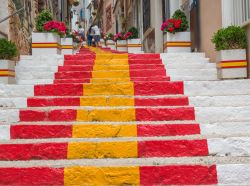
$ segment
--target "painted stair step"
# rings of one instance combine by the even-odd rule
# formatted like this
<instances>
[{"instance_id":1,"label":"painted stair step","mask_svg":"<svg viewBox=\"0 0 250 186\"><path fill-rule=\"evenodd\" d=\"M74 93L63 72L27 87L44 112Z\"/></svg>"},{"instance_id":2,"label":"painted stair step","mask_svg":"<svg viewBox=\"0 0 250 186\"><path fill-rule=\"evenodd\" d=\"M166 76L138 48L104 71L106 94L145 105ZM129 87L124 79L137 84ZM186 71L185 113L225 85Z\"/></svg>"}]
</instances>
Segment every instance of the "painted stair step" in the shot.
<instances>
[{"instance_id":1,"label":"painted stair step","mask_svg":"<svg viewBox=\"0 0 250 186\"><path fill-rule=\"evenodd\" d=\"M59 66L58 68L58 72L71 71L90 71L95 70L93 71L102 70L127 70L128 68L128 66L126 65L108 65L94 65L96 66L90 65L71 65L73 66L67 65L69 66ZM163 64L157 65L146 65L142 64L140 65L130 65L129 68L131 70L147 70L145 69L152 70L161 70L165 69L165 66Z\"/></svg>"},{"instance_id":2,"label":"painted stair step","mask_svg":"<svg viewBox=\"0 0 250 186\"><path fill-rule=\"evenodd\" d=\"M35 97L27 99L27 106L30 107L39 107L60 106L181 106L188 105L189 103L188 98L184 96L179 96L181 97L177 97L155 98L138 98L116 97L72 97L52 98L35 98Z\"/></svg>"},{"instance_id":3,"label":"painted stair step","mask_svg":"<svg viewBox=\"0 0 250 186\"><path fill-rule=\"evenodd\" d=\"M5 129L5 135L10 136L10 139L33 139L56 138L103 138L126 137L143 137L166 136L179 136L200 134L200 128L199 124L138 124L140 125L131 124L123 125L105 124L71 125L25 125L12 125Z\"/></svg>"},{"instance_id":4,"label":"painted stair step","mask_svg":"<svg viewBox=\"0 0 250 186\"><path fill-rule=\"evenodd\" d=\"M75 84L92 83L122 83L130 81L137 82L144 82L161 81L170 81L170 77L139 77L133 78L129 77L131 78L106 78L108 79L100 78L92 78L70 79L56 79L53 81L55 85L56 84ZM51 84L52 81L47 81Z\"/></svg>"},{"instance_id":5,"label":"painted stair step","mask_svg":"<svg viewBox=\"0 0 250 186\"><path fill-rule=\"evenodd\" d=\"M86 110L78 109L80 110L72 109L36 110L26 109L28 110L21 110L19 118L21 122L36 121L83 121L81 122L96 121L118 122L123 121L123 122L136 121L163 121L186 120L195 120L194 107L178 107L176 108L138 108L116 109L84 109Z\"/></svg>"},{"instance_id":6,"label":"painted stair step","mask_svg":"<svg viewBox=\"0 0 250 186\"><path fill-rule=\"evenodd\" d=\"M148 59L146 58L155 59L159 59L160 58L160 54L130 54L128 55L129 59Z\"/></svg>"},{"instance_id":7,"label":"painted stair step","mask_svg":"<svg viewBox=\"0 0 250 186\"><path fill-rule=\"evenodd\" d=\"M69 72L59 72L55 73L55 79L72 79L91 78L125 78L132 77L130 78L143 77L164 77L166 76L166 72L164 68L163 70L156 70L152 71L152 70L137 71L132 70L130 71L126 70L122 71L92 71L94 72L89 71L85 71L77 72L79 71Z\"/></svg>"},{"instance_id":8,"label":"painted stair step","mask_svg":"<svg viewBox=\"0 0 250 186\"><path fill-rule=\"evenodd\" d=\"M143 166L103 167L86 167L82 166L53 168L51 167L39 167L17 168L0 168L0 184L3 185L56 185L60 186L61 185L210 185L214 185L218 183L216 165L203 166L205 165L166 165L164 166Z\"/></svg>"},{"instance_id":9,"label":"painted stair step","mask_svg":"<svg viewBox=\"0 0 250 186\"><path fill-rule=\"evenodd\" d=\"M91 59L92 60L96 58L95 56L97 55L93 54L87 54L85 55L64 55L64 59L67 60L86 60Z\"/></svg>"},{"instance_id":10,"label":"painted stair step","mask_svg":"<svg viewBox=\"0 0 250 186\"><path fill-rule=\"evenodd\" d=\"M183 157L206 156L208 155L208 149L207 140L170 140L168 141L133 141L111 142L64 142L42 143L14 144L0 144L0 161L38 160L49 160L72 159L93 159L116 158L141 158L164 157Z\"/></svg>"},{"instance_id":11,"label":"painted stair step","mask_svg":"<svg viewBox=\"0 0 250 186\"><path fill-rule=\"evenodd\" d=\"M111 83L103 84L83 84L85 85L77 84L65 84L43 85L36 85L34 89L34 95L37 96L72 96L95 95L142 95L146 96L155 95L180 94L183 94L184 92L183 82L136 82L134 83L125 83L109 84Z\"/></svg>"}]
</instances>

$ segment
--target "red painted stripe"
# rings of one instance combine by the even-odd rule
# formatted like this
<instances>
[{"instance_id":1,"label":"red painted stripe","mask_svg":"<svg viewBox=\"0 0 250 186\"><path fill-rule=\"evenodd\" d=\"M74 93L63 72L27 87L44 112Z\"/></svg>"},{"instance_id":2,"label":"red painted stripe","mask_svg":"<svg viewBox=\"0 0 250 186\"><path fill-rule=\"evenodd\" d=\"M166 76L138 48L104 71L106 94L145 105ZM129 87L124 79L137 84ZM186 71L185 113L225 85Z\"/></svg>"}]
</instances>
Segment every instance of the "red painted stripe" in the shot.
<instances>
[{"instance_id":1,"label":"red painted stripe","mask_svg":"<svg viewBox=\"0 0 250 186\"><path fill-rule=\"evenodd\" d=\"M36 107L53 106L80 106L80 98L29 98L28 97L27 102L28 107Z\"/></svg>"},{"instance_id":2,"label":"red painted stripe","mask_svg":"<svg viewBox=\"0 0 250 186\"><path fill-rule=\"evenodd\" d=\"M76 79L91 78L92 76L92 72L90 71L83 71L81 72L59 72L55 73L55 79Z\"/></svg>"},{"instance_id":3,"label":"red painted stripe","mask_svg":"<svg viewBox=\"0 0 250 186\"><path fill-rule=\"evenodd\" d=\"M166 76L168 77L133 77L129 79L134 82L138 82L151 81L149 82L156 81L170 81L170 77Z\"/></svg>"},{"instance_id":4,"label":"red painted stripe","mask_svg":"<svg viewBox=\"0 0 250 186\"><path fill-rule=\"evenodd\" d=\"M143 137L165 136L191 135L200 134L200 129L199 124L170 124L168 125L164 124L158 125L154 124L156 125L138 125L137 128L137 135Z\"/></svg>"},{"instance_id":5,"label":"red painted stripe","mask_svg":"<svg viewBox=\"0 0 250 186\"><path fill-rule=\"evenodd\" d=\"M147 158L152 157L182 157L203 156L207 156L208 154L208 149L207 140L174 140L170 141L142 141L138 142L138 157L142 158L145 157Z\"/></svg>"},{"instance_id":6,"label":"red painted stripe","mask_svg":"<svg viewBox=\"0 0 250 186\"><path fill-rule=\"evenodd\" d=\"M33 144L0 144L0 160L8 161L29 160L46 160L51 159L49 160L63 159L67 159L67 150L68 144L66 143L35 143Z\"/></svg>"},{"instance_id":7,"label":"red painted stripe","mask_svg":"<svg viewBox=\"0 0 250 186\"><path fill-rule=\"evenodd\" d=\"M71 138L72 136L72 126L70 125L12 125L10 129L11 140L12 139L32 139L51 138Z\"/></svg>"},{"instance_id":8,"label":"red painted stripe","mask_svg":"<svg viewBox=\"0 0 250 186\"><path fill-rule=\"evenodd\" d=\"M97 57L93 54L84 54L86 55L80 54L82 55L64 55L64 59L67 60L92 60L96 58Z\"/></svg>"},{"instance_id":9,"label":"red painted stripe","mask_svg":"<svg viewBox=\"0 0 250 186\"><path fill-rule=\"evenodd\" d=\"M166 75L166 70L164 69L160 70L130 70L130 77L161 77L161 76L165 77Z\"/></svg>"},{"instance_id":10,"label":"red painted stripe","mask_svg":"<svg viewBox=\"0 0 250 186\"><path fill-rule=\"evenodd\" d=\"M15 77L15 75L1 75L0 73L0 77Z\"/></svg>"},{"instance_id":11,"label":"red painted stripe","mask_svg":"<svg viewBox=\"0 0 250 186\"><path fill-rule=\"evenodd\" d=\"M32 42L32 44L59 44L56 42Z\"/></svg>"},{"instance_id":12,"label":"red painted stripe","mask_svg":"<svg viewBox=\"0 0 250 186\"><path fill-rule=\"evenodd\" d=\"M247 60L245 59L243 60L231 60L225 61L221 61L221 63L225 63L238 62L247 62Z\"/></svg>"},{"instance_id":13,"label":"red painted stripe","mask_svg":"<svg viewBox=\"0 0 250 186\"><path fill-rule=\"evenodd\" d=\"M158 95L175 94L184 94L184 86L183 82L152 82L142 83L136 82L134 83L135 95L146 95L144 96L151 95Z\"/></svg>"},{"instance_id":14,"label":"red painted stripe","mask_svg":"<svg viewBox=\"0 0 250 186\"><path fill-rule=\"evenodd\" d=\"M57 186L64 185L64 168L50 168L40 167L38 168L0 168L0 185L22 186L35 186L41 185L39 186L46 185L55 185Z\"/></svg>"},{"instance_id":15,"label":"red painted stripe","mask_svg":"<svg viewBox=\"0 0 250 186\"><path fill-rule=\"evenodd\" d=\"M61 84L57 85L36 85L34 89L35 96L82 96L83 94L83 85L79 84Z\"/></svg>"},{"instance_id":16,"label":"red painted stripe","mask_svg":"<svg viewBox=\"0 0 250 186\"><path fill-rule=\"evenodd\" d=\"M20 110L20 115L19 113L20 121L45 121L47 117L46 112L44 111L28 110Z\"/></svg>"},{"instance_id":17,"label":"red painted stripe","mask_svg":"<svg viewBox=\"0 0 250 186\"><path fill-rule=\"evenodd\" d=\"M182 107L178 108L136 108L136 120L139 121L164 121L183 120L195 120L195 115L194 108L188 107Z\"/></svg>"},{"instance_id":18,"label":"red painted stripe","mask_svg":"<svg viewBox=\"0 0 250 186\"><path fill-rule=\"evenodd\" d=\"M58 79L54 80L54 84L79 84L90 83L90 78L86 79Z\"/></svg>"},{"instance_id":19,"label":"red painted stripe","mask_svg":"<svg viewBox=\"0 0 250 186\"><path fill-rule=\"evenodd\" d=\"M7 69L0 69L0 71L9 72L15 72L15 70Z\"/></svg>"},{"instance_id":20,"label":"red painted stripe","mask_svg":"<svg viewBox=\"0 0 250 186\"><path fill-rule=\"evenodd\" d=\"M153 65L151 64L152 65L148 64L149 65L143 64L133 64L135 65L131 65L129 66L130 70L140 70L138 69L142 70L147 69L152 71L155 70L161 70L165 69L164 65L162 64L155 64Z\"/></svg>"},{"instance_id":21,"label":"red painted stripe","mask_svg":"<svg viewBox=\"0 0 250 186\"><path fill-rule=\"evenodd\" d=\"M70 72L75 71L92 71L93 69L93 65L88 65L88 66L86 65L84 66L59 66L58 68L58 72L59 72L72 71Z\"/></svg>"},{"instance_id":22,"label":"red painted stripe","mask_svg":"<svg viewBox=\"0 0 250 186\"><path fill-rule=\"evenodd\" d=\"M192 165L175 165L171 166L148 166L140 167L140 184L143 185L205 185L216 184L218 183L217 179L217 175L216 166L214 165L210 166Z\"/></svg>"},{"instance_id":23,"label":"red painted stripe","mask_svg":"<svg viewBox=\"0 0 250 186\"><path fill-rule=\"evenodd\" d=\"M48 113L48 121L63 121L61 122L66 121L76 121L77 113L77 112L78 111L69 109L67 110L53 110Z\"/></svg>"},{"instance_id":24,"label":"red painted stripe","mask_svg":"<svg viewBox=\"0 0 250 186\"><path fill-rule=\"evenodd\" d=\"M65 66L72 66L77 65L82 66L86 65L91 66L92 65L93 67L94 63L94 60L65 60L64 63Z\"/></svg>"},{"instance_id":25,"label":"red painted stripe","mask_svg":"<svg viewBox=\"0 0 250 186\"><path fill-rule=\"evenodd\" d=\"M49 98L28 98L27 103L28 107L35 107L52 106L79 106L80 104L80 98Z\"/></svg>"},{"instance_id":26,"label":"red painted stripe","mask_svg":"<svg viewBox=\"0 0 250 186\"><path fill-rule=\"evenodd\" d=\"M148 98L150 99L142 98L135 98L135 106L181 106L188 105L189 103L188 97L178 97L174 98Z\"/></svg>"},{"instance_id":27,"label":"red painted stripe","mask_svg":"<svg viewBox=\"0 0 250 186\"><path fill-rule=\"evenodd\" d=\"M151 59L153 60L145 59L129 59L129 63L130 65L141 64L152 64L161 65L162 64L162 60L158 59L159 60Z\"/></svg>"},{"instance_id":28,"label":"red painted stripe","mask_svg":"<svg viewBox=\"0 0 250 186\"><path fill-rule=\"evenodd\" d=\"M77 110L67 109L62 109L60 110L43 111L31 110L24 110L20 111L20 121L24 122L33 121L76 121Z\"/></svg>"},{"instance_id":29,"label":"red painted stripe","mask_svg":"<svg viewBox=\"0 0 250 186\"><path fill-rule=\"evenodd\" d=\"M128 57L129 55L129 59L147 59L148 58L153 59L157 59L158 58L159 59L160 58L160 54L129 54Z\"/></svg>"}]
</instances>

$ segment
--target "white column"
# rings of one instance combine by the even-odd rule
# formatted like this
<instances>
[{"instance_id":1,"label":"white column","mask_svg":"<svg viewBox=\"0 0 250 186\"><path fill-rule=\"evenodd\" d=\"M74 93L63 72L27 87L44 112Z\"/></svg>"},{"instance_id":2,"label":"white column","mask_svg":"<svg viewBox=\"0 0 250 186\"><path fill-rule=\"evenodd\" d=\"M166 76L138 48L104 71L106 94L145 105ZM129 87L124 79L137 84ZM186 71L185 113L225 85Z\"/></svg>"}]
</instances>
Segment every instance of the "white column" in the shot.
<instances>
[{"instance_id":1,"label":"white column","mask_svg":"<svg viewBox=\"0 0 250 186\"><path fill-rule=\"evenodd\" d=\"M170 16L172 16L176 10L178 10L180 7L180 2L181 4L180 0L170 0Z\"/></svg>"},{"instance_id":2,"label":"white column","mask_svg":"<svg viewBox=\"0 0 250 186\"><path fill-rule=\"evenodd\" d=\"M233 0L221 0L222 6L222 26L225 27L229 26L233 24Z\"/></svg>"}]
</instances>

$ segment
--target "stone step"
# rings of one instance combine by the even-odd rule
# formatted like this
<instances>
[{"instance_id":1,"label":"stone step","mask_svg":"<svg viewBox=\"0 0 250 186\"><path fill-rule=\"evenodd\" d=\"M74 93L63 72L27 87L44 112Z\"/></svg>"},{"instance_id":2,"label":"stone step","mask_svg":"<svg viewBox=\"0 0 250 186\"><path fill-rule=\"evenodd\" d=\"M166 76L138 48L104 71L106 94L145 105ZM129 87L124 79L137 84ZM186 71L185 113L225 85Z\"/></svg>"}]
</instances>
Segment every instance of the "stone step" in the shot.
<instances>
[{"instance_id":1,"label":"stone step","mask_svg":"<svg viewBox=\"0 0 250 186\"><path fill-rule=\"evenodd\" d=\"M165 67L167 70L170 69L193 69L191 70L196 69L216 69L216 64L210 63L197 63L187 62L171 63L166 63L164 62Z\"/></svg>"},{"instance_id":2,"label":"stone step","mask_svg":"<svg viewBox=\"0 0 250 186\"><path fill-rule=\"evenodd\" d=\"M234 80L214 81L188 81L184 82L185 91L185 95L190 96L221 96L240 95L249 95L250 93L250 80L246 79L242 80Z\"/></svg>"},{"instance_id":3,"label":"stone step","mask_svg":"<svg viewBox=\"0 0 250 186\"><path fill-rule=\"evenodd\" d=\"M70 167L59 166L60 168L46 166L42 167L12 168L1 168L0 171L1 175L0 180L0 184L23 185L93 185L93 183L96 185L158 185L173 185L177 184L194 185L213 185L218 184L216 166L214 165L182 165L142 166L144 165L136 166L126 166L118 167L120 166L110 167L107 163L100 166L82 167L78 166L74 167L68 166ZM222 167L222 170L227 169L235 167L232 165ZM221 176L222 182L219 183L224 183L223 180L226 176L230 176L229 173L225 175ZM244 177L240 181L247 181ZM237 179L235 183L239 183Z\"/></svg>"},{"instance_id":4,"label":"stone step","mask_svg":"<svg viewBox=\"0 0 250 186\"><path fill-rule=\"evenodd\" d=\"M213 74L215 75L212 74L208 76L185 76L183 75L177 76L173 75L175 76L170 75L172 81L213 81L218 80L218 79L217 75Z\"/></svg>"},{"instance_id":5,"label":"stone step","mask_svg":"<svg viewBox=\"0 0 250 186\"><path fill-rule=\"evenodd\" d=\"M162 53L160 54L161 58L171 58L169 57L176 58L205 58L205 53L202 53L195 52L191 53Z\"/></svg>"},{"instance_id":6,"label":"stone step","mask_svg":"<svg viewBox=\"0 0 250 186\"><path fill-rule=\"evenodd\" d=\"M197 107L231 107L250 106L250 95L230 95L228 96L201 96L189 97L190 104L191 104Z\"/></svg>"},{"instance_id":7,"label":"stone step","mask_svg":"<svg viewBox=\"0 0 250 186\"><path fill-rule=\"evenodd\" d=\"M15 113L18 115L14 118L18 119L16 121L30 122L49 121L55 122L58 121L83 121L81 122L96 121L118 122L121 121L127 122L140 121L162 121L185 120L195 120L194 112L194 108L186 106L181 106L179 107L157 107L143 108L145 107L139 108L132 108L134 107L128 108L94 108L76 107L78 108L70 107L57 109L52 107L50 108L46 107L42 109L41 108L37 109L33 108L34 109L29 109L21 110L20 113ZM10 117L14 110L0 110L0 115L8 114Z\"/></svg>"},{"instance_id":8,"label":"stone step","mask_svg":"<svg viewBox=\"0 0 250 186\"><path fill-rule=\"evenodd\" d=\"M143 95L147 96L154 95L179 94L183 94L183 82L136 82L134 83L117 83L109 84L111 83L103 84L84 84L86 85L78 84L65 84L43 85L36 85L34 90L35 96L71 96L94 95Z\"/></svg>"}]
</instances>

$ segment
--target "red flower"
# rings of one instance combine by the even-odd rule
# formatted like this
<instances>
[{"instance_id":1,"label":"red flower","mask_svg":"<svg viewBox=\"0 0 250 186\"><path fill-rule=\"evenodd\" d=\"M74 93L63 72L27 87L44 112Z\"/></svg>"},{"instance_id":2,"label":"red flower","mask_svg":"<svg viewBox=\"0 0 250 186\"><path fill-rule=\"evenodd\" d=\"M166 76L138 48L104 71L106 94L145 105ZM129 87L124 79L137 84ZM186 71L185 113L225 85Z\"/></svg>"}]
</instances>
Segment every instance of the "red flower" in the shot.
<instances>
[{"instance_id":1,"label":"red flower","mask_svg":"<svg viewBox=\"0 0 250 186\"><path fill-rule=\"evenodd\" d=\"M170 27L169 29L168 27L168 31L171 33L173 33L175 29L174 27Z\"/></svg>"},{"instance_id":2,"label":"red flower","mask_svg":"<svg viewBox=\"0 0 250 186\"><path fill-rule=\"evenodd\" d=\"M174 27L178 29L179 28L181 27L182 20L181 19L179 20L175 20L174 25Z\"/></svg>"}]
</instances>

